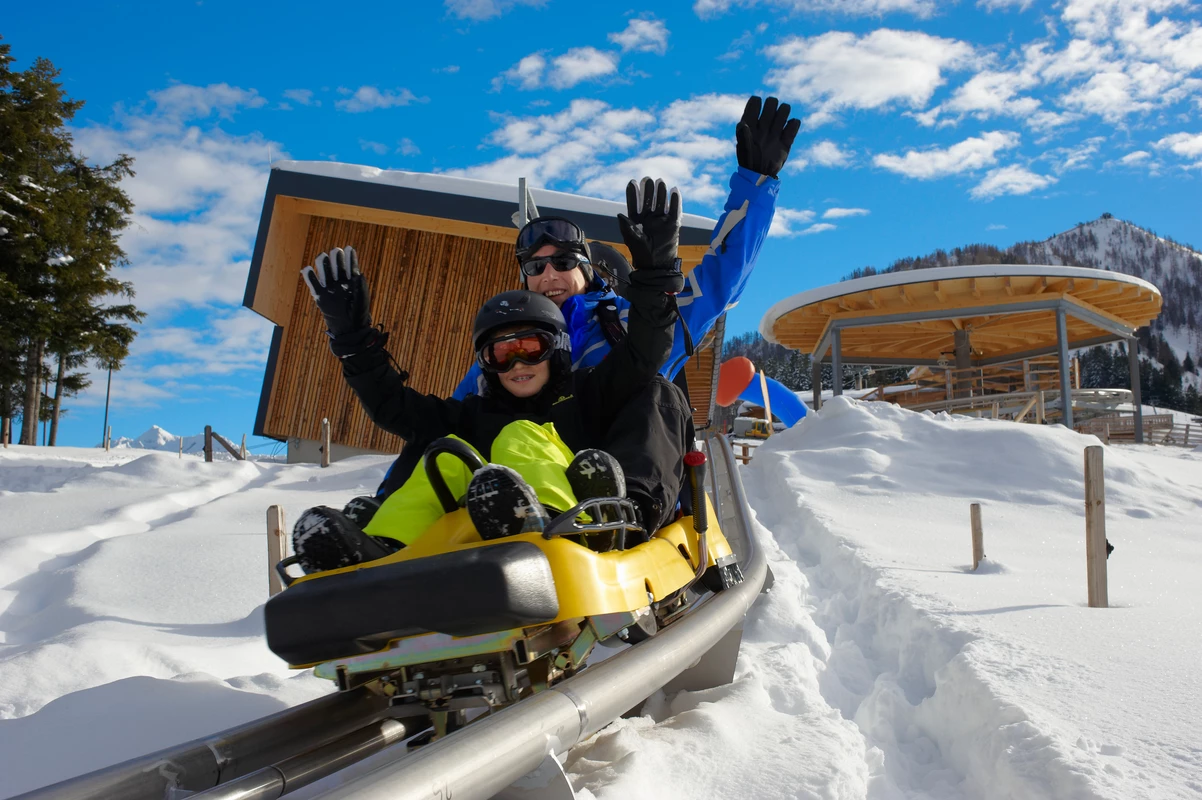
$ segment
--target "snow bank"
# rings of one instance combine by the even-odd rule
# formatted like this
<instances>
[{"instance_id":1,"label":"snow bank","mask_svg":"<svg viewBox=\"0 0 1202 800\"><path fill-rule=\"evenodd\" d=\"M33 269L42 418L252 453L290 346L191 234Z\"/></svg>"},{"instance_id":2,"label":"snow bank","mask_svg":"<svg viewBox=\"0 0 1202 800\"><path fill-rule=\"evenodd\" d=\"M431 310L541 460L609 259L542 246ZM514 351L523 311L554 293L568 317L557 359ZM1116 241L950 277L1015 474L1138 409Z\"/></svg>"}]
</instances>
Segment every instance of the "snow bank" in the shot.
<instances>
[{"instance_id":1,"label":"snow bank","mask_svg":"<svg viewBox=\"0 0 1202 800\"><path fill-rule=\"evenodd\" d=\"M1202 459L1190 452L1145 447L1106 449L1108 536L1117 549L1109 564L1111 610L1087 609L1085 581L1082 456L1084 446L1098 441L1062 429L916 413L885 404L837 398L812 419L760 447L745 478L759 517L812 585L806 598L832 649L822 674L822 695L884 752L886 772L897 786L935 796L1007 798L1182 797L1200 791L1202 723L1194 673L1202 655L1197 574L1202 554L1196 519L1202 500ZM971 573L968 511L970 502L983 503L987 569Z\"/></svg>"}]
</instances>

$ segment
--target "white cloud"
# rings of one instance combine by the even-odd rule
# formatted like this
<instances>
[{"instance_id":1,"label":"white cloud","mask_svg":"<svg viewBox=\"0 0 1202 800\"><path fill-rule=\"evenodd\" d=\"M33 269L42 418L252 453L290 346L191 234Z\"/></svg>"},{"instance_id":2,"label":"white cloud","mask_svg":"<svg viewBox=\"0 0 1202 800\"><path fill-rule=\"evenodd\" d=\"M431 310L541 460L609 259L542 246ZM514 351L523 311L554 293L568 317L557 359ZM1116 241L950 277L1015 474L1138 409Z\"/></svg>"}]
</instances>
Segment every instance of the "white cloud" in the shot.
<instances>
[{"instance_id":1,"label":"white cloud","mask_svg":"<svg viewBox=\"0 0 1202 800\"><path fill-rule=\"evenodd\" d=\"M824 140L814 144L806 151L810 160L817 164L828 167L839 166L844 166L850 163L853 157L852 153L842 150L834 141Z\"/></svg>"},{"instance_id":2,"label":"white cloud","mask_svg":"<svg viewBox=\"0 0 1202 800\"><path fill-rule=\"evenodd\" d=\"M679 137L686 134L709 129L719 124L730 126L730 133L733 138L735 124L740 120L748 99L745 95L711 93L682 100L674 100L661 115L662 134L666 137Z\"/></svg>"},{"instance_id":3,"label":"white cloud","mask_svg":"<svg viewBox=\"0 0 1202 800\"><path fill-rule=\"evenodd\" d=\"M406 137L401 139L398 143L397 152L403 155L408 156L417 155L421 153L420 148L410 139Z\"/></svg>"},{"instance_id":4,"label":"white cloud","mask_svg":"<svg viewBox=\"0 0 1202 800\"><path fill-rule=\"evenodd\" d=\"M340 93L350 96L335 102L336 107L350 113L359 113L382 109L409 105L415 102L425 102L424 98L419 98L408 89L403 88L395 91L388 90L382 91L374 86L362 86L353 92L343 88L339 89Z\"/></svg>"},{"instance_id":5,"label":"white cloud","mask_svg":"<svg viewBox=\"0 0 1202 800\"><path fill-rule=\"evenodd\" d=\"M658 112L637 107L615 108L599 100L578 98L558 113L529 116L497 115L498 126L487 141L505 152L487 163L454 170L449 173L509 183L524 175L536 185L622 200L627 182L645 175L660 177L680 188L687 208L709 213L727 194L724 184L735 164L734 127L742 112L746 97L710 94L676 101Z\"/></svg>"},{"instance_id":6,"label":"white cloud","mask_svg":"<svg viewBox=\"0 0 1202 800\"><path fill-rule=\"evenodd\" d=\"M826 210L821 217L824 219L835 219L859 216L864 216L870 214L869 209L857 208L842 208L835 207Z\"/></svg>"},{"instance_id":7,"label":"white cloud","mask_svg":"<svg viewBox=\"0 0 1202 800\"><path fill-rule=\"evenodd\" d=\"M986 227L986 231L1006 230L1007 226L1003 224L991 224Z\"/></svg>"},{"instance_id":8,"label":"white cloud","mask_svg":"<svg viewBox=\"0 0 1202 800\"><path fill-rule=\"evenodd\" d=\"M321 106L320 100L314 100L314 91L307 89L291 89L283 91L282 96L285 98L303 106L311 106L309 105Z\"/></svg>"},{"instance_id":9,"label":"white cloud","mask_svg":"<svg viewBox=\"0 0 1202 800\"><path fill-rule=\"evenodd\" d=\"M619 57L614 53L604 52L592 47L580 47L571 49L565 54L552 59L553 67L548 77L548 84L557 89L564 89L572 87L584 81L598 78L616 72Z\"/></svg>"},{"instance_id":10,"label":"white cloud","mask_svg":"<svg viewBox=\"0 0 1202 800\"><path fill-rule=\"evenodd\" d=\"M267 101L253 89L247 90L221 83L202 86L183 84L174 84L165 89L150 92L149 95L155 106L155 113L163 117L181 118L206 117L214 113L226 119L240 107L255 108L263 106Z\"/></svg>"},{"instance_id":11,"label":"white cloud","mask_svg":"<svg viewBox=\"0 0 1202 800\"><path fill-rule=\"evenodd\" d=\"M1054 171L1058 174L1073 170L1087 168L1090 164L1092 157L1096 155L1105 141L1105 137L1091 137L1076 145L1050 150L1041 157L1052 162Z\"/></svg>"},{"instance_id":12,"label":"white cloud","mask_svg":"<svg viewBox=\"0 0 1202 800\"><path fill-rule=\"evenodd\" d=\"M814 220L815 212L811 210L799 210L782 207L777 207L774 214L772 223L768 235L772 237L786 237L802 235L801 226L809 225Z\"/></svg>"},{"instance_id":13,"label":"white cloud","mask_svg":"<svg viewBox=\"0 0 1202 800\"><path fill-rule=\"evenodd\" d=\"M900 156L889 154L878 154L873 161L879 167L911 177L926 180L976 170L997 163L997 152L1019 146L1020 137L1017 133L1006 131L992 131L977 137L971 137L945 149L911 150Z\"/></svg>"},{"instance_id":14,"label":"white cloud","mask_svg":"<svg viewBox=\"0 0 1202 800\"><path fill-rule=\"evenodd\" d=\"M1011 8L1016 8L1020 11L1025 11L1033 2L1033 0L977 0L977 6L983 8L987 11L991 12L997 10L1008 10Z\"/></svg>"},{"instance_id":15,"label":"white cloud","mask_svg":"<svg viewBox=\"0 0 1202 800\"><path fill-rule=\"evenodd\" d=\"M248 390L216 385L205 376L262 372L272 325L240 307L268 175L268 150L287 158L281 146L256 134L241 136L225 133L212 119L230 115L242 102L253 107L262 105L255 91L207 91L212 88L176 85L163 92L152 92L147 107L119 108L108 124L94 123L72 130L78 149L94 161L105 162L124 152L134 156L136 175L122 184L136 205L131 224L120 236L130 264L116 268L116 276L134 284L136 305L148 313L124 368L114 376L114 391L123 403L155 405L164 402L220 402L223 395L245 394ZM104 382L100 379L79 402L82 406L104 401ZM195 309L203 309L204 326L195 326Z\"/></svg>"},{"instance_id":16,"label":"white cloud","mask_svg":"<svg viewBox=\"0 0 1202 800\"><path fill-rule=\"evenodd\" d=\"M1123 156L1117 161L1121 164L1129 166L1140 164L1147 161L1151 158L1151 154L1146 151L1141 150L1134 151Z\"/></svg>"},{"instance_id":17,"label":"white cloud","mask_svg":"<svg viewBox=\"0 0 1202 800\"><path fill-rule=\"evenodd\" d=\"M1182 132L1161 138L1154 145L1159 149L1166 149L1184 158L1202 158L1202 133L1193 134Z\"/></svg>"},{"instance_id":18,"label":"white cloud","mask_svg":"<svg viewBox=\"0 0 1202 800\"><path fill-rule=\"evenodd\" d=\"M830 223L816 223L801 231L799 235L805 236L820 233L831 230L835 230L837 226Z\"/></svg>"},{"instance_id":19,"label":"white cloud","mask_svg":"<svg viewBox=\"0 0 1202 800\"><path fill-rule=\"evenodd\" d=\"M653 52L663 56L666 52L669 32L664 22L654 19L634 19L629 20L627 27L623 31L608 34L608 39L621 47L623 53L632 51L641 52Z\"/></svg>"},{"instance_id":20,"label":"white cloud","mask_svg":"<svg viewBox=\"0 0 1202 800\"><path fill-rule=\"evenodd\" d=\"M839 111L846 109L868 109L885 110L899 104L916 110L925 107L936 89L945 83L944 72L969 66L974 60L974 48L966 42L933 36L920 32L879 29L861 37L845 32L831 32L809 38L791 37L780 44L767 48L768 57L778 65L765 76L767 81L778 88L781 96L806 102L814 109L805 122L810 128L831 121Z\"/></svg>"},{"instance_id":21,"label":"white cloud","mask_svg":"<svg viewBox=\"0 0 1202 800\"><path fill-rule=\"evenodd\" d=\"M936 0L695 0L693 7L695 13L704 19L722 14L734 7L752 8L756 6L768 6L795 13L828 14L842 14L848 16L879 16L889 13L906 13L923 18L931 16L936 10Z\"/></svg>"},{"instance_id":22,"label":"white cloud","mask_svg":"<svg viewBox=\"0 0 1202 800\"><path fill-rule=\"evenodd\" d=\"M382 143L360 139L359 142L361 149L373 152L378 155L382 155L390 151L390 149L388 145Z\"/></svg>"},{"instance_id":23,"label":"white cloud","mask_svg":"<svg viewBox=\"0 0 1202 800\"><path fill-rule=\"evenodd\" d=\"M619 59L619 54L597 50L592 47L579 47L548 60L542 53L533 53L523 58L516 64L493 80L492 87L495 92L507 83L515 85L522 90L533 90L547 86L560 90L570 88L582 82L602 77L616 72Z\"/></svg>"},{"instance_id":24,"label":"white cloud","mask_svg":"<svg viewBox=\"0 0 1202 800\"><path fill-rule=\"evenodd\" d=\"M539 6L543 4L543 0L444 0L444 4L450 14L461 19L470 19L476 21L481 21L500 16L510 10L516 5Z\"/></svg>"},{"instance_id":25,"label":"white cloud","mask_svg":"<svg viewBox=\"0 0 1202 800\"><path fill-rule=\"evenodd\" d=\"M515 84L521 89L527 90L537 88L541 85L544 71L546 67L546 59L539 53L533 53L522 58L519 62L493 81L493 89L498 91L505 82Z\"/></svg>"},{"instance_id":26,"label":"white cloud","mask_svg":"<svg viewBox=\"0 0 1202 800\"><path fill-rule=\"evenodd\" d=\"M989 171L982 181L969 192L974 199L991 199L1003 195L1024 195L1036 190L1044 188L1056 182L1056 178L1036 174L1019 165L1011 165Z\"/></svg>"}]
</instances>

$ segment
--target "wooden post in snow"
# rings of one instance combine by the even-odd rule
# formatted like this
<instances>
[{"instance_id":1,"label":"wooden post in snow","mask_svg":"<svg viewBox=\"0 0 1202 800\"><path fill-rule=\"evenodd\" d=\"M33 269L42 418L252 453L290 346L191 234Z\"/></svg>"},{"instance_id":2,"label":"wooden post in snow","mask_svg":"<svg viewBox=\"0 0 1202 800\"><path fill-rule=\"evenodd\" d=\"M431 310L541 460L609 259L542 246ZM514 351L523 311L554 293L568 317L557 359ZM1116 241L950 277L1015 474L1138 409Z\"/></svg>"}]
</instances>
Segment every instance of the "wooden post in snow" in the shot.
<instances>
[{"instance_id":1,"label":"wooden post in snow","mask_svg":"<svg viewBox=\"0 0 1202 800\"><path fill-rule=\"evenodd\" d=\"M212 428L210 425L206 425L204 429L204 454L205 462L210 463L213 461L213 451Z\"/></svg>"},{"instance_id":2,"label":"wooden post in snow","mask_svg":"<svg viewBox=\"0 0 1202 800\"><path fill-rule=\"evenodd\" d=\"M183 460L182 459L183 451L183 438L181 435L179 438L179 459Z\"/></svg>"},{"instance_id":3,"label":"wooden post in snow","mask_svg":"<svg viewBox=\"0 0 1202 800\"><path fill-rule=\"evenodd\" d=\"M992 419L996 420L1000 418L1000 403L996 401L992 403L991 412Z\"/></svg>"},{"instance_id":4,"label":"wooden post in snow","mask_svg":"<svg viewBox=\"0 0 1202 800\"><path fill-rule=\"evenodd\" d=\"M106 426L105 434L104 439L104 448L107 453L110 450L111 438L111 426Z\"/></svg>"},{"instance_id":5,"label":"wooden post in snow","mask_svg":"<svg viewBox=\"0 0 1202 800\"><path fill-rule=\"evenodd\" d=\"M1040 389L1037 393L1036 415L1038 424L1044 424L1046 420L1046 416L1045 395L1044 390Z\"/></svg>"},{"instance_id":6,"label":"wooden post in snow","mask_svg":"<svg viewBox=\"0 0 1202 800\"><path fill-rule=\"evenodd\" d=\"M247 435L243 434L241 440L240 451L240 455L242 460L246 460L247 453L246 444L246 436Z\"/></svg>"},{"instance_id":7,"label":"wooden post in snow","mask_svg":"<svg viewBox=\"0 0 1202 800\"><path fill-rule=\"evenodd\" d=\"M981 507L979 503L972 503L970 506L970 519L972 539L972 547L973 569L975 571L985 556L983 546L983 530L981 512Z\"/></svg>"},{"instance_id":8,"label":"wooden post in snow","mask_svg":"<svg viewBox=\"0 0 1202 800\"><path fill-rule=\"evenodd\" d=\"M284 508L280 505L270 505L267 511L267 537L269 581L269 596L274 596L283 590L284 586L276 570L276 565L285 557L287 542L285 530L286 526Z\"/></svg>"},{"instance_id":9,"label":"wooden post in snow","mask_svg":"<svg viewBox=\"0 0 1202 800\"><path fill-rule=\"evenodd\" d=\"M325 468L330 466L330 427L328 418L323 418L321 425L321 451L322 455L321 460L321 467Z\"/></svg>"},{"instance_id":10,"label":"wooden post in snow","mask_svg":"<svg viewBox=\"0 0 1202 800\"><path fill-rule=\"evenodd\" d=\"M1108 608L1107 568L1107 542L1105 528L1105 501L1103 447L1094 445L1086 447L1084 460L1088 597L1088 605L1093 608Z\"/></svg>"}]
</instances>

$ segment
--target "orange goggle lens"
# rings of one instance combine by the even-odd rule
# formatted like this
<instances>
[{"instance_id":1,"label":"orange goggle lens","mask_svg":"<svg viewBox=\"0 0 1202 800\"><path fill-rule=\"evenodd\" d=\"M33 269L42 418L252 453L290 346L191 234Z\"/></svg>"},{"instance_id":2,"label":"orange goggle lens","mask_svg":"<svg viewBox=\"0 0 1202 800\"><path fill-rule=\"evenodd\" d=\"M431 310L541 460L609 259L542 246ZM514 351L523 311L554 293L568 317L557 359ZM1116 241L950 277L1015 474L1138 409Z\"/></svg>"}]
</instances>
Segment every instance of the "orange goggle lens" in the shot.
<instances>
[{"instance_id":1,"label":"orange goggle lens","mask_svg":"<svg viewBox=\"0 0 1202 800\"><path fill-rule=\"evenodd\" d=\"M547 360L554 351L554 336L547 331L528 331L509 335L486 342L480 349L479 358L482 368L495 373L507 372L518 361L531 365Z\"/></svg>"}]
</instances>

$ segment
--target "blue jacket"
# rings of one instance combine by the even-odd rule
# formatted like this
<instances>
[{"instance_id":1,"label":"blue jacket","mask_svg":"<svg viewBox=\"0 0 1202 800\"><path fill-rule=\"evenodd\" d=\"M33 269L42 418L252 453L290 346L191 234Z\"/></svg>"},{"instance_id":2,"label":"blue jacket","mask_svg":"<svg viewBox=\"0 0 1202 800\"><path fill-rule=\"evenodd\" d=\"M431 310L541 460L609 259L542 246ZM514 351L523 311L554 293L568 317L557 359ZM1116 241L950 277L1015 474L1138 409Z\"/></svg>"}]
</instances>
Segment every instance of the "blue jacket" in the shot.
<instances>
[{"instance_id":1,"label":"blue jacket","mask_svg":"<svg viewBox=\"0 0 1202 800\"><path fill-rule=\"evenodd\" d=\"M694 342L699 343L722 314L740 299L773 218L780 181L740 167L730 178L731 191L714 232L710 247L699 264L688 274L685 290L676 297L681 320L687 326ZM611 347L594 312L601 302L614 302L624 325L629 313L630 302L614 294L598 281L586 293L569 298L562 308L571 337L574 369L595 366L608 355ZM671 355L661 371L664 377L672 379L687 360L684 336L678 321ZM461 400L468 395L480 393L481 370L474 362L467 374L455 390L453 398Z\"/></svg>"}]
</instances>

